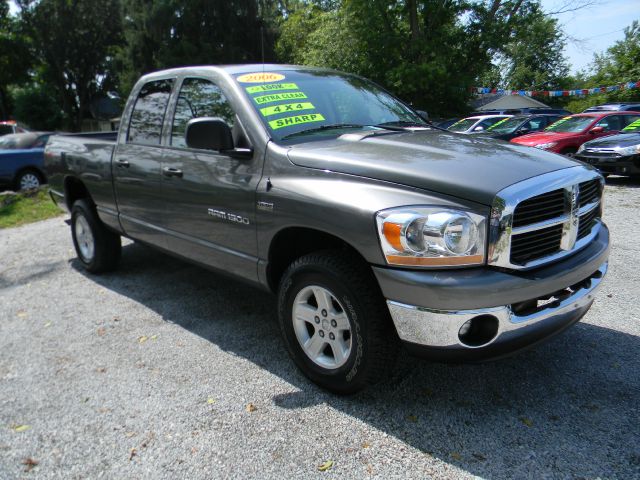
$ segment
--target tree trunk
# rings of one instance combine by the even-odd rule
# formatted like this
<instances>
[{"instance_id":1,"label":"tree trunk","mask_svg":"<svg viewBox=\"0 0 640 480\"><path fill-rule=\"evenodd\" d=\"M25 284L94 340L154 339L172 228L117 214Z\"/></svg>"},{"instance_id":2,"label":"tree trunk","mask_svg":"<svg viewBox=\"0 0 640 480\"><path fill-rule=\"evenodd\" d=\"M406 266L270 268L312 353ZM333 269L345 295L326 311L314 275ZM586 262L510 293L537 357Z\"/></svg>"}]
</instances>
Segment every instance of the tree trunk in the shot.
<instances>
[{"instance_id":1,"label":"tree trunk","mask_svg":"<svg viewBox=\"0 0 640 480\"><path fill-rule=\"evenodd\" d=\"M417 4L416 0L408 0L407 4L409 11L410 28L411 36L411 41L416 41L419 36L419 28L417 10Z\"/></svg>"}]
</instances>

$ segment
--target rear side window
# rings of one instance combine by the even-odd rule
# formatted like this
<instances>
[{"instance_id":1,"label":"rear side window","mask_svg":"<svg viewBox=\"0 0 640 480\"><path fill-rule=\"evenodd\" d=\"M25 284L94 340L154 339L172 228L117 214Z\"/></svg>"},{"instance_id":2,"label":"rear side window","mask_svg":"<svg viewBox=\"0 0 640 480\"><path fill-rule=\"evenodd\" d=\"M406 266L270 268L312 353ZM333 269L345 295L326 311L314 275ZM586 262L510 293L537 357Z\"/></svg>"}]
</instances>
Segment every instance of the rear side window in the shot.
<instances>
[{"instance_id":1,"label":"rear side window","mask_svg":"<svg viewBox=\"0 0 640 480\"><path fill-rule=\"evenodd\" d=\"M165 113L169 100L174 80L172 79L167 79L149 82L142 87L135 102L131 117L127 138L127 142L146 145L159 145L161 139L162 127Z\"/></svg>"},{"instance_id":2,"label":"rear side window","mask_svg":"<svg viewBox=\"0 0 640 480\"><path fill-rule=\"evenodd\" d=\"M186 147L185 134L188 121L194 118L209 117L217 117L222 119L233 129L235 116L231 106L219 87L210 81L196 78L187 78L183 82L177 102L173 121L171 137L171 145L178 147Z\"/></svg>"}]
</instances>

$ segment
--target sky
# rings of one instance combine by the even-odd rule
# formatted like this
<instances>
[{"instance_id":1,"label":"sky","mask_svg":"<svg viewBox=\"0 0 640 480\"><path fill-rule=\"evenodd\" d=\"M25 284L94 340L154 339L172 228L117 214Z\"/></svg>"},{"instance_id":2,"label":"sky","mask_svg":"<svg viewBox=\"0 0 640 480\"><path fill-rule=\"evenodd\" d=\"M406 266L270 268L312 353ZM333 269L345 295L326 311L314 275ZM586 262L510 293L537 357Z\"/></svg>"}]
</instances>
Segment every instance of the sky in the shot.
<instances>
[{"instance_id":1,"label":"sky","mask_svg":"<svg viewBox=\"0 0 640 480\"><path fill-rule=\"evenodd\" d=\"M616 42L624 38L624 28L629 26L633 20L640 20L640 0L595 0L594 5L585 9L554 16L559 20L562 30L568 38L565 54L571 66L572 74L581 69L588 71L589 64L592 62L594 53L601 53ZM556 11L563 5L585 3L578 0L573 1L563 0L542 0L543 7L547 12Z\"/></svg>"},{"instance_id":2,"label":"sky","mask_svg":"<svg viewBox=\"0 0 640 480\"><path fill-rule=\"evenodd\" d=\"M568 38L565 53L570 64L572 73L582 70L587 70L593 58L594 53L600 53L604 51L616 41L624 38L624 28L630 25L633 20L640 20L640 0L540 0L546 12L559 11L563 6L583 4L587 2L595 4L587 8L556 15L564 32ZM15 12L15 7L11 1L10 5Z\"/></svg>"}]
</instances>

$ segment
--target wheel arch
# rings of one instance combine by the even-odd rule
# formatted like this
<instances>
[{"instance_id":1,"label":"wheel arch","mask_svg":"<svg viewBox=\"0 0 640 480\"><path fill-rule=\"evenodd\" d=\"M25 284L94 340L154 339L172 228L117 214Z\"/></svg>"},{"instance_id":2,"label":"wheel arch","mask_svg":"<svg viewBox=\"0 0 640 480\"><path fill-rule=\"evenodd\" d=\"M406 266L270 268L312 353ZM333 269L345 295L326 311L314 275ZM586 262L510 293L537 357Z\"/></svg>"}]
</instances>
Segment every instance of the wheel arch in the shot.
<instances>
[{"instance_id":1,"label":"wheel arch","mask_svg":"<svg viewBox=\"0 0 640 480\"><path fill-rule=\"evenodd\" d=\"M321 250L342 250L348 252L363 263L369 264L358 250L346 241L330 233L320 230L307 227L288 227L279 231L273 238L269 246L268 259L266 270L266 276L269 289L273 292L277 291L280 280L288 266L294 261L304 255Z\"/></svg>"},{"instance_id":2,"label":"wheel arch","mask_svg":"<svg viewBox=\"0 0 640 480\"><path fill-rule=\"evenodd\" d=\"M80 199L87 199L92 206L94 205L93 199L84 183L76 177L72 176L67 176L63 181L65 204L70 212L75 202Z\"/></svg>"}]
</instances>

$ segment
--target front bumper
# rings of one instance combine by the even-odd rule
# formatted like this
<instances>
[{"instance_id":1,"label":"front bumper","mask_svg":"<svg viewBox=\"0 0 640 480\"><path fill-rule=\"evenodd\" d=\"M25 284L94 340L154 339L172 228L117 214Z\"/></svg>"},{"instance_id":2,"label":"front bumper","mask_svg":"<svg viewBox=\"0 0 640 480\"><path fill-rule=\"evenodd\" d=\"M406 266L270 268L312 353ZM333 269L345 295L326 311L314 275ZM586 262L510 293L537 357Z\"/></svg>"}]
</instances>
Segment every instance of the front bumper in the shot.
<instances>
[{"instance_id":1,"label":"front bumper","mask_svg":"<svg viewBox=\"0 0 640 480\"><path fill-rule=\"evenodd\" d=\"M598 156L591 154L588 151L575 156L576 159L593 166L602 173L618 175L640 175L640 155L620 156L616 155L606 156Z\"/></svg>"},{"instance_id":2,"label":"front bumper","mask_svg":"<svg viewBox=\"0 0 640 480\"><path fill-rule=\"evenodd\" d=\"M604 224L599 234L586 248L567 258L554 264L527 272L511 272L487 268L451 271L412 272L377 268L373 268L384 294L399 337L412 352L437 360L450 361L478 361L501 357L534 345L562 331L578 321L588 311L606 273L609 249L609 234ZM473 323L472 333L476 330L481 333L475 337L467 335L460 329L469 321Z\"/></svg>"}]
</instances>

